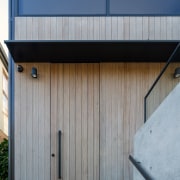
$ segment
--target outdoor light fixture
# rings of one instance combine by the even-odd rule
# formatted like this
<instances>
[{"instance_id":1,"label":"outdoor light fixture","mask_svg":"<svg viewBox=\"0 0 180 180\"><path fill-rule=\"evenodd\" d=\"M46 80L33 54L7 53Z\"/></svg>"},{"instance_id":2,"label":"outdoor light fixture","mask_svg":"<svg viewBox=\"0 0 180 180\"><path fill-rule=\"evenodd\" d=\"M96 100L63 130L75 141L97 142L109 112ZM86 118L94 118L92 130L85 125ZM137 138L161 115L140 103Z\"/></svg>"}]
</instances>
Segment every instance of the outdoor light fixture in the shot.
<instances>
[{"instance_id":1,"label":"outdoor light fixture","mask_svg":"<svg viewBox=\"0 0 180 180\"><path fill-rule=\"evenodd\" d=\"M38 74L37 76L37 68L33 67L32 66L31 75L33 78L37 78Z\"/></svg>"},{"instance_id":2,"label":"outdoor light fixture","mask_svg":"<svg viewBox=\"0 0 180 180\"><path fill-rule=\"evenodd\" d=\"M177 67L174 72L174 78L179 78L180 76L180 67Z\"/></svg>"},{"instance_id":3,"label":"outdoor light fixture","mask_svg":"<svg viewBox=\"0 0 180 180\"><path fill-rule=\"evenodd\" d=\"M17 65L17 71L19 72L23 72L23 67L21 65Z\"/></svg>"}]
</instances>

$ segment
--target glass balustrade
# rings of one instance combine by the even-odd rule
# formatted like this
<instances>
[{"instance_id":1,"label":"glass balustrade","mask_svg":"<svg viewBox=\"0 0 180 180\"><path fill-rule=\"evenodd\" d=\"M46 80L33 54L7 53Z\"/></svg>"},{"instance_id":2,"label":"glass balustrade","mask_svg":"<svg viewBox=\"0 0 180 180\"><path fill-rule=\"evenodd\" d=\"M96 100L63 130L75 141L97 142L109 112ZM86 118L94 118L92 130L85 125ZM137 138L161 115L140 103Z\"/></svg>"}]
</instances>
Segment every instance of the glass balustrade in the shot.
<instances>
[{"instance_id":1,"label":"glass balustrade","mask_svg":"<svg viewBox=\"0 0 180 180\"><path fill-rule=\"evenodd\" d=\"M179 82L180 84L180 45L178 45L169 59L167 63L163 69L162 70L160 74L157 78L145 97L145 121L148 120L148 119L163 101L168 95L175 87Z\"/></svg>"}]
</instances>

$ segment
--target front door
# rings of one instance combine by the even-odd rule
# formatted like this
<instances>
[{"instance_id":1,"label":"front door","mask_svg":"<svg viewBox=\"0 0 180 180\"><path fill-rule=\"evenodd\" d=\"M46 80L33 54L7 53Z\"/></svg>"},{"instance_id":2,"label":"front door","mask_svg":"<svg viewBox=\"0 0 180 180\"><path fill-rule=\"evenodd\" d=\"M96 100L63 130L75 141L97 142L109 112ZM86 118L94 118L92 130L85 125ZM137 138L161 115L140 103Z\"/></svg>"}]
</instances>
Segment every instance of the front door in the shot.
<instances>
[{"instance_id":1,"label":"front door","mask_svg":"<svg viewBox=\"0 0 180 180\"><path fill-rule=\"evenodd\" d=\"M99 64L52 64L51 67L51 180L63 179L64 180L99 180L99 159L100 155L99 148L99 109Z\"/></svg>"}]
</instances>

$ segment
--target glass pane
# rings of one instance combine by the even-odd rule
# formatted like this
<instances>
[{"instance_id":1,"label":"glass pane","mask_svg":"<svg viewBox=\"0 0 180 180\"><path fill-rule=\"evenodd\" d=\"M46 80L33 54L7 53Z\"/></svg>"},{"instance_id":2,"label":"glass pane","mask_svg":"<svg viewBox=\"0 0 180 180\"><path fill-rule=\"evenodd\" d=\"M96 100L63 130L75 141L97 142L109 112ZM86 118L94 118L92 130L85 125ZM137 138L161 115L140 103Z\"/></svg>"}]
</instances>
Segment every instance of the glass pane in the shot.
<instances>
[{"instance_id":1,"label":"glass pane","mask_svg":"<svg viewBox=\"0 0 180 180\"><path fill-rule=\"evenodd\" d=\"M162 71L153 85L147 94L145 98L145 121L148 119L159 106L168 95L176 86L180 81L180 74L179 75L179 77L175 77L174 74L175 74L175 70L178 70L179 67L179 74L180 72L180 48L178 47L176 52L171 56L168 62Z\"/></svg>"}]
</instances>

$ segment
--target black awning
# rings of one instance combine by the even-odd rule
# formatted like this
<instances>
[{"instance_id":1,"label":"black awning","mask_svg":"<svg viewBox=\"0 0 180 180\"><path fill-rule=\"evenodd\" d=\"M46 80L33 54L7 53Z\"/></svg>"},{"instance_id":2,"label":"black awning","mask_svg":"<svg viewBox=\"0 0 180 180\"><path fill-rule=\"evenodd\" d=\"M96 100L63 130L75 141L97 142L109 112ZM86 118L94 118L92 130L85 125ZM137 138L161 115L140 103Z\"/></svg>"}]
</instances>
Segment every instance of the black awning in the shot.
<instances>
[{"instance_id":1,"label":"black awning","mask_svg":"<svg viewBox=\"0 0 180 180\"><path fill-rule=\"evenodd\" d=\"M178 41L117 41L111 40L103 41L99 40L89 41L40 41L42 40L34 41L27 40L21 41L15 40L5 41L5 42L15 62L52 62L71 63L75 62L77 63L86 62L84 63L91 62L166 62L178 44Z\"/></svg>"}]
</instances>

